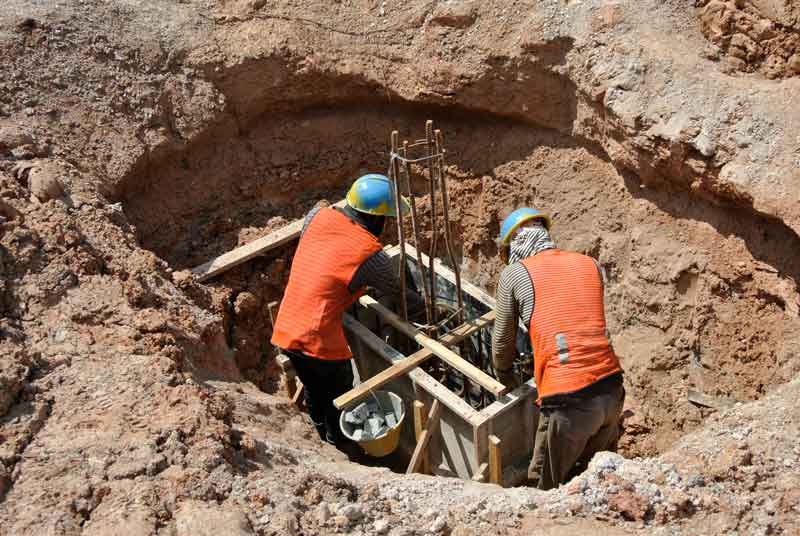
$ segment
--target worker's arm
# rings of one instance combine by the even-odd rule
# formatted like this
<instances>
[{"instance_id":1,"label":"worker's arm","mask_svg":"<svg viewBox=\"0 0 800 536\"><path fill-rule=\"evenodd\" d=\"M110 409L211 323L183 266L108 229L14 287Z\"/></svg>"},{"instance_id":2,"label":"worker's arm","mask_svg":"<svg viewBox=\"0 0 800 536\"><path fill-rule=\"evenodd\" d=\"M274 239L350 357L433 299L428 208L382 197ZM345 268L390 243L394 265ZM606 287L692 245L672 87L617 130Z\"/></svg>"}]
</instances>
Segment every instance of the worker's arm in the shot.
<instances>
[{"instance_id":1,"label":"worker's arm","mask_svg":"<svg viewBox=\"0 0 800 536\"><path fill-rule=\"evenodd\" d=\"M605 269L603 268L597 259L593 258L592 258L597 268L599 276L600 276L601 285L604 289L607 281Z\"/></svg>"},{"instance_id":2,"label":"worker's arm","mask_svg":"<svg viewBox=\"0 0 800 536\"><path fill-rule=\"evenodd\" d=\"M532 313L534 302L534 292L530 276L526 268L522 264L516 263L507 267L501 274L496 293L496 301L495 310L496 316L492 336L492 362L498 380L510 388L517 387L518 380L512 369L514 360L518 354L516 344L516 338L519 319L522 318L526 323Z\"/></svg>"},{"instance_id":3,"label":"worker's arm","mask_svg":"<svg viewBox=\"0 0 800 536\"><path fill-rule=\"evenodd\" d=\"M400 289L399 281L392 261L385 251L381 250L372 255L363 262L354 275L348 288L353 293L359 289L366 286L374 288L397 303L399 303ZM419 318L424 316L425 306L423 298L417 293L407 287L406 296L409 318Z\"/></svg>"},{"instance_id":4,"label":"worker's arm","mask_svg":"<svg viewBox=\"0 0 800 536\"><path fill-rule=\"evenodd\" d=\"M321 208L327 207L327 202L320 202L312 208L304 218L303 226L301 230L301 237L311 222L314 217L318 213Z\"/></svg>"}]
</instances>

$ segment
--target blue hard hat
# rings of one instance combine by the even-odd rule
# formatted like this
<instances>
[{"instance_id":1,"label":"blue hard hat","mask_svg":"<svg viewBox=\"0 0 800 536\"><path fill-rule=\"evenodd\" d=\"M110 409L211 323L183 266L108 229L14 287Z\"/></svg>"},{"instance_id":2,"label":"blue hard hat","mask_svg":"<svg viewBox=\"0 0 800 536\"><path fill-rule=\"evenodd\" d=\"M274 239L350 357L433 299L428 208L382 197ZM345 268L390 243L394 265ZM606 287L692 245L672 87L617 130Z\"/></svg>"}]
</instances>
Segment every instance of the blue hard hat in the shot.
<instances>
[{"instance_id":1,"label":"blue hard hat","mask_svg":"<svg viewBox=\"0 0 800 536\"><path fill-rule=\"evenodd\" d=\"M497 240L498 246L504 246L509 244L514 232L520 225L529 220L536 219L542 219L545 228L549 230L551 224L549 215L536 209L528 207L524 207L515 210L502 222L499 236Z\"/></svg>"},{"instance_id":2,"label":"blue hard hat","mask_svg":"<svg viewBox=\"0 0 800 536\"><path fill-rule=\"evenodd\" d=\"M353 183L346 196L347 204L355 210L373 215L395 217L396 213L393 183L385 175L372 173L360 177ZM409 202L401 196L401 210L405 213L409 208Z\"/></svg>"}]
</instances>

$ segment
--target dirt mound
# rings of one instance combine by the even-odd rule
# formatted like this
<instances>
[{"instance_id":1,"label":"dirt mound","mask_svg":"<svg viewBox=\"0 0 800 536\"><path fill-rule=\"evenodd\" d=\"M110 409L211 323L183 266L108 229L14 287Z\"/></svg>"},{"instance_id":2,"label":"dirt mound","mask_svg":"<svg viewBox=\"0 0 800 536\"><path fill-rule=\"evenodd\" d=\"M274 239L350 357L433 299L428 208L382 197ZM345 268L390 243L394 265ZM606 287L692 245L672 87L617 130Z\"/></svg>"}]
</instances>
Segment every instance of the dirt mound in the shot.
<instances>
[{"instance_id":1,"label":"dirt mound","mask_svg":"<svg viewBox=\"0 0 800 536\"><path fill-rule=\"evenodd\" d=\"M250 0L124 3L9 0L0 20L0 131L0 525L11 534L193 534L202 528L230 534L371 533L527 534L537 530L788 533L798 530L793 484L798 478L796 382L782 386L800 373L798 155L800 80L792 74L798 11L790 3L770 2L637 2L268 2ZM558 245L596 256L606 270L609 326L626 370L629 410L623 455L598 455L589 471L558 491L509 490L446 479L407 477L347 463L343 455L318 443L312 428L282 394L269 340L268 303L280 296L291 259L291 246L253 260L204 285L195 282L185 270L301 216L319 197L338 198L356 174L385 168L388 132L415 137L428 117L445 131L462 266L469 279L491 291L501 268L493 241L503 215L523 203L550 211ZM722 412L695 406L686 399L689 390L744 403ZM709 57L707 37L733 59L729 66L768 77L731 76L731 69Z\"/></svg>"},{"instance_id":2,"label":"dirt mound","mask_svg":"<svg viewBox=\"0 0 800 536\"><path fill-rule=\"evenodd\" d=\"M716 0L698 2L698 15L704 35L718 48L718 52L712 52L711 57L720 52L726 56L726 62L731 71L754 72L758 71L770 79L784 78L800 74L800 8L789 1L769 0L759 0L732 2Z\"/></svg>"}]
</instances>

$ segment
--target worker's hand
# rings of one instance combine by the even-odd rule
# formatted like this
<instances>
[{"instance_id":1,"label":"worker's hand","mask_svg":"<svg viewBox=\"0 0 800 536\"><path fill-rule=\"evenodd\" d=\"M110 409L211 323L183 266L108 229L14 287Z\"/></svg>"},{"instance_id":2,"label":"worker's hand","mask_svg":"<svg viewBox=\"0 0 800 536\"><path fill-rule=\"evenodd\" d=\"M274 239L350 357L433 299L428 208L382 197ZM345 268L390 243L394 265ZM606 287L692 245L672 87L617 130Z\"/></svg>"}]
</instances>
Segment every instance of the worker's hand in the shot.
<instances>
[{"instance_id":1,"label":"worker's hand","mask_svg":"<svg viewBox=\"0 0 800 536\"><path fill-rule=\"evenodd\" d=\"M496 374L498 380L510 390L512 390L519 386L520 384L518 376L514 373L513 366L511 369L504 371L497 371Z\"/></svg>"}]
</instances>

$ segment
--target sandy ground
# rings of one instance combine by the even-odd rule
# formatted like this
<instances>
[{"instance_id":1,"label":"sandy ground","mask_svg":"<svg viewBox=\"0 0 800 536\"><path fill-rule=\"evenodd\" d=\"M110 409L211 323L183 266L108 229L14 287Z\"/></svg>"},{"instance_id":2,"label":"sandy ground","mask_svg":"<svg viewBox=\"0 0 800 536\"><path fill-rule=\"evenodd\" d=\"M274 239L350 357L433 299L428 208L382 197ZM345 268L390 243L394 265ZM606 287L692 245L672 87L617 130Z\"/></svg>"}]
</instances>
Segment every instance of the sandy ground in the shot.
<instances>
[{"instance_id":1,"label":"sandy ground","mask_svg":"<svg viewBox=\"0 0 800 536\"><path fill-rule=\"evenodd\" d=\"M0 124L0 522L0 534L318 534L548 534L644 532L662 534L795 533L798 528L797 374L799 370L797 161L800 132L796 10L790 2L433 2L95 1L74 2L9 0L0 15ZM293 250L288 246L204 284L193 282L186 269L302 216L319 198L338 199L358 174L386 168L389 131L418 138L428 117L445 133L460 259L468 279L492 291L501 267L493 243L501 218L518 205L533 204L551 212L558 245L596 256L609 274L606 298L612 338L626 370L629 415L621 455L600 454L586 474L550 493L400 475L348 463L340 452L320 446L303 415L285 400L270 346L266 304L280 296ZM720 413L687 401L688 389L741 402Z\"/></svg>"}]
</instances>

